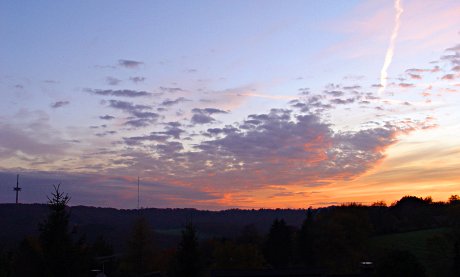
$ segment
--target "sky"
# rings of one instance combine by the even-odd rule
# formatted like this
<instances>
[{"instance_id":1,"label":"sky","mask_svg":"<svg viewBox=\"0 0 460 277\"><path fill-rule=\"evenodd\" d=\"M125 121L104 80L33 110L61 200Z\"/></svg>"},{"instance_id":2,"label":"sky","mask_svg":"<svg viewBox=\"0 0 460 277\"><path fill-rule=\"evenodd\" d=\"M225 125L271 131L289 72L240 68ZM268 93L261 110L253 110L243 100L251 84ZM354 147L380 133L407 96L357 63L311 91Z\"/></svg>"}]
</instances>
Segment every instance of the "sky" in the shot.
<instances>
[{"instance_id":1,"label":"sky","mask_svg":"<svg viewBox=\"0 0 460 277\"><path fill-rule=\"evenodd\" d=\"M0 24L0 203L15 202L16 174L20 175L20 203L45 203L55 184L71 196L70 205L128 208L137 208L139 176L140 206L145 207L188 207L213 210L229 209L322 207L352 202L367 204L382 200L389 204L405 195L432 196L435 201L446 201L449 195L460 194L460 4L458 0L293 1L16 1L1 1Z\"/></svg>"}]
</instances>

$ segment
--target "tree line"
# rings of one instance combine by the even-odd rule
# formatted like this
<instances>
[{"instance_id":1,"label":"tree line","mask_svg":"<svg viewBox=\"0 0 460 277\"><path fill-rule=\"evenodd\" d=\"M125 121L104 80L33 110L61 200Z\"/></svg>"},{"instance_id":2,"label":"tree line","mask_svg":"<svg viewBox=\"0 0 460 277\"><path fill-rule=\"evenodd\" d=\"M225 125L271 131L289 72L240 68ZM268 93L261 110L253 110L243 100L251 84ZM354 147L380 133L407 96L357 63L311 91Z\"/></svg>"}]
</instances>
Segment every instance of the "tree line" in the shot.
<instances>
[{"instance_id":1,"label":"tree line","mask_svg":"<svg viewBox=\"0 0 460 277\"><path fill-rule=\"evenodd\" d=\"M429 197L404 196L398 201L388 206L383 202L377 202L368 206L352 203L320 209L307 209L303 223L299 226L289 226L283 218L275 219L268 230L258 230L256 226L250 224L244 227L236 237L216 237L200 238L199 229L190 219L185 223L177 247L161 249L156 242L155 226L151 226L148 219L140 214L133 223L122 252L116 253L111 242L102 236L90 242L77 229L69 227L69 221L71 210L67 205L70 199L57 185L48 200L49 213L47 217L38 227L40 235L25 237L16 249L0 249L0 276L67 276L71 277L95 276L102 271L108 276L211 276L212 272L218 270L261 269L290 269L300 268L319 269L330 274L353 274L362 270L363 262L372 262L372 276L423 276L427 275L425 267L412 252L393 249L382 249L372 246L371 241L376 236L430 229L443 228L447 230L445 237L434 238L434 247L441 241L447 242L449 251L446 255L451 259L449 272L453 275L460 275L460 196L452 195L447 202L435 202Z\"/></svg>"}]
</instances>

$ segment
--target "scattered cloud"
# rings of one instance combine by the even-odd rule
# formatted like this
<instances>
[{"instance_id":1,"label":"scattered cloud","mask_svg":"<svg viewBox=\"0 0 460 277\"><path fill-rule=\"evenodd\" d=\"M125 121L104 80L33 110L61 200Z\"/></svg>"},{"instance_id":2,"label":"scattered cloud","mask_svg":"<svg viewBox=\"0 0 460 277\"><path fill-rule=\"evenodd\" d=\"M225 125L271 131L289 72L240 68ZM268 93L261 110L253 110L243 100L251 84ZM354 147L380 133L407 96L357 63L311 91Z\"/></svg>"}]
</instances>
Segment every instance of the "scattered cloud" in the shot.
<instances>
[{"instance_id":1,"label":"scattered cloud","mask_svg":"<svg viewBox=\"0 0 460 277\"><path fill-rule=\"evenodd\" d=\"M408 83L399 83L398 86L402 88L411 88L415 86L414 84Z\"/></svg>"},{"instance_id":2,"label":"scattered cloud","mask_svg":"<svg viewBox=\"0 0 460 277\"><path fill-rule=\"evenodd\" d=\"M147 79L144 77L139 76L136 76L128 78L133 82L136 83L140 83L145 81Z\"/></svg>"},{"instance_id":3,"label":"scattered cloud","mask_svg":"<svg viewBox=\"0 0 460 277\"><path fill-rule=\"evenodd\" d=\"M143 63L143 62L131 60L120 59L118 62L118 65L124 67L132 69L137 68L145 63Z\"/></svg>"},{"instance_id":4,"label":"scattered cloud","mask_svg":"<svg viewBox=\"0 0 460 277\"><path fill-rule=\"evenodd\" d=\"M421 80L422 78L420 74L408 73L409 77L412 79L417 80Z\"/></svg>"},{"instance_id":5,"label":"scattered cloud","mask_svg":"<svg viewBox=\"0 0 460 277\"><path fill-rule=\"evenodd\" d=\"M215 119L209 115L200 113L196 113L192 115L191 122L194 124L205 124L210 123L215 121Z\"/></svg>"},{"instance_id":6,"label":"scattered cloud","mask_svg":"<svg viewBox=\"0 0 460 277\"><path fill-rule=\"evenodd\" d=\"M342 105L354 103L356 99L354 98L341 99L339 98L335 98L329 101L333 104L335 104Z\"/></svg>"},{"instance_id":7,"label":"scattered cloud","mask_svg":"<svg viewBox=\"0 0 460 277\"><path fill-rule=\"evenodd\" d=\"M70 104L70 102L68 101L57 101L51 104L52 109L53 108L59 108Z\"/></svg>"},{"instance_id":8,"label":"scattered cloud","mask_svg":"<svg viewBox=\"0 0 460 277\"><path fill-rule=\"evenodd\" d=\"M45 80L42 82L50 84L55 84L60 83L54 80Z\"/></svg>"},{"instance_id":9,"label":"scattered cloud","mask_svg":"<svg viewBox=\"0 0 460 277\"><path fill-rule=\"evenodd\" d=\"M115 100L108 100L109 107L121 110L125 112L130 114L131 116L127 118L125 125L129 125L135 127L145 127L149 125L155 121L159 118L159 114L149 111L152 107L145 105L138 105L131 102Z\"/></svg>"},{"instance_id":10,"label":"scattered cloud","mask_svg":"<svg viewBox=\"0 0 460 277\"><path fill-rule=\"evenodd\" d=\"M100 119L105 120L110 120L115 119L115 117L110 115L106 115L102 116L99 116Z\"/></svg>"},{"instance_id":11,"label":"scattered cloud","mask_svg":"<svg viewBox=\"0 0 460 277\"><path fill-rule=\"evenodd\" d=\"M455 79L455 75L453 74L447 74L445 75L440 79L445 80L453 80Z\"/></svg>"},{"instance_id":12,"label":"scattered cloud","mask_svg":"<svg viewBox=\"0 0 460 277\"><path fill-rule=\"evenodd\" d=\"M166 107L172 106L178 104L182 102L191 101L183 97L179 97L174 100L167 99L162 102L161 105L164 106L168 106Z\"/></svg>"},{"instance_id":13,"label":"scattered cloud","mask_svg":"<svg viewBox=\"0 0 460 277\"><path fill-rule=\"evenodd\" d=\"M225 114L229 112L214 108L208 108L202 109L198 108L194 108L193 110L192 108L193 117L192 115L191 122L194 124L205 124L210 123L215 121L215 119L210 115L217 114Z\"/></svg>"},{"instance_id":14,"label":"scattered cloud","mask_svg":"<svg viewBox=\"0 0 460 277\"><path fill-rule=\"evenodd\" d=\"M114 130L110 131L106 131L99 133L94 134L99 137L104 137L108 135L112 135L117 134L117 131L113 131Z\"/></svg>"},{"instance_id":15,"label":"scattered cloud","mask_svg":"<svg viewBox=\"0 0 460 277\"><path fill-rule=\"evenodd\" d=\"M229 112L225 111L215 108L205 108L203 109L195 108L191 110L193 111L191 112L196 113L212 114L225 114Z\"/></svg>"},{"instance_id":16,"label":"scattered cloud","mask_svg":"<svg viewBox=\"0 0 460 277\"><path fill-rule=\"evenodd\" d=\"M85 91L96 95L106 96L127 97L132 97L130 98L138 97L149 96L152 94L151 93L144 91L131 90L127 89L121 90L111 90L91 89L85 89Z\"/></svg>"},{"instance_id":17,"label":"scattered cloud","mask_svg":"<svg viewBox=\"0 0 460 277\"><path fill-rule=\"evenodd\" d=\"M162 92L168 93L172 93L185 92L182 88L176 87L159 87L159 90Z\"/></svg>"},{"instance_id":18,"label":"scattered cloud","mask_svg":"<svg viewBox=\"0 0 460 277\"><path fill-rule=\"evenodd\" d=\"M112 77L108 76L110 77L106 77L106 82L108 85L115 86L121 83L121 80L120 80L116 78Z\"/></svg>"},{"instance_id":19,"label":"scattered cloud","mask_svg":"<svg viewBox=\"0 0 460 277\"><path fill-rule=\"evenodd\" d=\"M152 134L141 136L125 137L123 138L124 142L128 145L138 145L145 141L152 142L150 141L158 142L162 142L166 141L169 137L168 135L161 134L154 132L150 133Z\"/></svg>"},{"instance_id":20,"label":"scattered cloud","mask_svg":"<svg viewBox=\"0 0 460 277\"><path fill-rule=\"evenodd\" d=\"M28 118L32 121L27 125L19 124L12 125L7 123L0 123L0 152L0 158L6 161L13 165L18 160L31 166L41 163L47 163L51 164L59 158L66 154L67 148L67 142L59 137L59 132L56 132L49 124L49 118L45 113L39 112L24 112L20 115L24 118Z\"/></svg>"}]
</instances>

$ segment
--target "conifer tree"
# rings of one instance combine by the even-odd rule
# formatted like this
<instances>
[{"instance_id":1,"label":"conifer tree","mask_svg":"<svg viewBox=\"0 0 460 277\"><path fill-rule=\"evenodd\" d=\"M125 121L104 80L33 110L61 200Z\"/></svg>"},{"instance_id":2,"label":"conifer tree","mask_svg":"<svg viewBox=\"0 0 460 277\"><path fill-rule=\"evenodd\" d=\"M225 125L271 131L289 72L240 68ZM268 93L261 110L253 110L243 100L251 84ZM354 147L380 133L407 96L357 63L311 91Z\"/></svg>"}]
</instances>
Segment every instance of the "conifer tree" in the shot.
<instances>
[{"instance_id":1,"label":"conifer tree","mask_svg":"<svg viewBox=\"0 0 460 277\"><path fill-rule=\"evenodd\" d=\"M266 259L273 267L278 268L284 268L288 266L291 260L292 254L292 232L283 219L280 220L276 219L273 223L270 229L266 243L265 248L265 255Z\"/></svg>"},{"instance_id":2,"label":"conifer tree","mask_svg":"<svg viewBox=\"0 0 460 277\"><path fill-rule=\"evenodd\" d=\"M39 227L40 232L39 237L39 241L41 245L43 256L43 265L45 276L85 276L89 269L89 263L87 255L85 252L85 243L82 239L77 243L73 243L72 235L69 229L69 222L70 214L67 205L70 200L69 196L60 191L60 185L54 187L54 191L48 199L49 214L46 220Z\"/></svg>"},{"instance_id":3,"label":"conifer tree","mask_svg":"<svg viewBox=\"0 0 460 277\"><path fill-rule=\"evenodd\" d=\"M181 241L178 247L176 255L175 263L172 270L173 276L180 276L197 277L203 275L203 268L202 259L200 254L198 240L195 228L191 222L186 225L184 230L182 232L182 236Z\"/></svg>"},{"instance_id":4,"label":"conifer tree","mask_svg":"<svg viewBox=\"0 0 460 277\"><path fill-rule=\"evenodd\" d=\"M141 276L154 270L156 266L155 263L155 258L154 239L153 232L146 218L141 216L134 223L130 238L129 238L123 265L124 271L131 276Z\"/></svg>"}]
</instances>

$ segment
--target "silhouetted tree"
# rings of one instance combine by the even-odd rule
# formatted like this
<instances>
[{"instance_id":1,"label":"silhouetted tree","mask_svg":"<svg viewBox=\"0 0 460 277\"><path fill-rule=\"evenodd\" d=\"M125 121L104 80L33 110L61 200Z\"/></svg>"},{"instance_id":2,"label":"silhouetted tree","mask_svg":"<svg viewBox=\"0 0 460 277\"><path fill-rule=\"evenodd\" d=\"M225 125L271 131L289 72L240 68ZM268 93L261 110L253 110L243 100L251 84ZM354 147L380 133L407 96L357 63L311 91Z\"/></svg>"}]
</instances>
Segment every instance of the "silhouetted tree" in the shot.
<instances>
[{"instance_id":1,"label":"silhouetted tree","mask_svg":"<svg viewBox=\"0 0 460 277\"><path fill-rule=\"evenodd\" d=\"M193 277L202 276L204 270L202 260L201 254L199 250L198 238L197 237L196 230L193 224L190 222L186 224L185 228L182 232L182 236L176 253L175 258L171 272L173 276L186 276Z\"/></svg>"},{"instance_id":2,"label":"silhouetted tree","mask_svg":"<svg viewBox=\"0 0 460 277\"><path fill-rule=\"evenodd\" d=\"M288 266L291 260L292 254L292 234L291 230L283 219L280 220L276 219L271 226L265 246L265 258L269 264L276 268L284 268Z\"/></svg>"},{"instance_id":3,"label":"silhouetted tree","mask_svg":"<svg viewBox=\"0 0 460 277\"><path fill-rule=\"evenodd\" d=\"M399 220L399 231L407 231L420 229L425 228L433 227L435 223L434 219L432 215L433 209L430 209L430 205L433 203L432 198L428 196L424 198L413 196L404 196L391 207L392 211Z\"/></svg>"},{"instance_id":4,"label":"silhouetted tree","mask_svg":"<svg viewBox=\"0 0 460 277\"><path fill-rule=\"evenodd\" d=\"M14 260L13 269L13 276L22 277L35 276L40 277L46 277L43 259L43 253L42 248L39 241L34 237L25 237L21 242Z\"/></svg>"},{"instance_id":5,"label":"silhouetted tree","mask_svg":"<svg viewBox=\"0 0 460 277\"><path fill-rule=\"evenodd\" d=\"M366 207L355 204L348 205L334 208L319 214L316 220L314 236L315 240L314 244L316 256L319 265L330 269L335 272L348 273L356 271L360 260L363 256L363 252L368 238L371 232L371 225L370 225Z\"/></svg>"},{"instance_id":6,"label":"silhouetted tree","mask_svg":"<svg viewBox=\"0 0 460 277\"><path fill-rule=\"evenodd\" d=\"M448 200L448 203L451 204L460 204L460 196L456 195L451 195Z\"/></svg>"},{"instance_id":7,"label":"silhouetted tree","mask_svg":"<svg viewBox=\"0 0 460 277\"><path fill-rule=\"evenodd\" d=\"M425 270L424 268L413 254L407 251L396 250L392 250L385 255L381 262L377 264L376 276L381 277L421 277L426 276Z\"/></svg>"},{"instance_id":8,"label":"silhouetted tree","mask_svg":"<svg viewBox=\"0 0 460 277\"><path fill-rule=\"evenodd\" d=\"M220 241L214 241L213 258L213 268L218 269L259 269L265 267L265 261L263 256L259 249L255 244L247 243L236 243L231 240L224 240Z\"/></svg>"},{"instance_id":9,"label":"silhouetted tree","mask_svg":"<svg viewBox=\"0 0 460 277\"><path fill-rule=\"evenodd\" d=\"M60 185L54 187L54 191L48 199L48 205L50 212L46 220L39 227L40 232L39 239L43 254L44 270L46 276L79 276L86 275L89 270L89 261L84 240L80 240L76 243L73 242L71 234L69 230L69 223L70 213L68 212L67 205L70 199L68 195L60 191Z\"/></svg>"},{"instance_id":10,"label":"silhouetted tree","mask_svg":"<svg viewBox=\"0 0 460 277\"><path fill-rule=\"evenodd\" d=\"M460 246L458 242L455 242L454 245L454 255L453 270L454 276L460 276Z\"/></svg>"},{"instance_id":11,"label":"silhouetted tree","mask_svg":"<svg viewBox=\"0 0 460 277\"><path fill-rule=\"evenodd\" d=\"M248 224L250 225L245 225L241 231L239 237L237 238L237 242L243 244L252 244L258 246L261 244L261 237L258 231L256 226L253 224Z\"/></svg>"},{"instance_id":12,"label":"silhouetted tree","mask_svg":"<svg viewBox=\"0 0 460 277\"><path fill-rule=\"evenodd\" d=\"M12 276L13 262L13 251L7 249L2 245L0 245L0 277L8 277Z\"/></svg>"},{"instance_id":13,"label":"silhouetted tree","mask_svg":"<svg viewBox=\"0 0 460 277\"><path fill-rule=\"evenodd\" d=\"M113 247L104 237L103 235L99 235L91 246L91 252L94 257L109 256L114 254Z\"/></svg>"},{"instance_id":14,"label":"silhouetted tree","mask_svg":"<svg viewBox=\"0 0 460 277\"><path fill-rule=\"evenodd\" d=\"M313 227L314 229L313 211L310 207L307 211L306 217L302 224L297 236L297 251L300 261L300 263L306 265L310 266L315 264L314 240L315 240Z\"/></svg>"},{"instance_id":15,"label":"silhouetted tree","mask_svg":"<svg viewBox=\"0 0 460 277\"><path fill-rule=\"evenodd\" d=\"M114 254L113 246L105 239L103 235L99 235L93 243L90 248L91 257L93 257L93 262L91 268L94 269L99 269L103 268L105 273L109 276L114 276L115 269L118 269L118 260L114 259L114 257L108 258L109 256L113 256Z\"/></svg>"},{"instance_id":16,"label":"silhouetted tree","mask_svg":"<svg viewBox=\"0 0 460 277\"><path fill-rule=\"evenodd\" d=\"M153 271L156 267L155 260L154 237L153 232L146 218L144 217L139 217L134 223L130 238L129 238L123 264L123 271L132 276L142 276L142 275Z\"/></svg>"}]
</instances>

